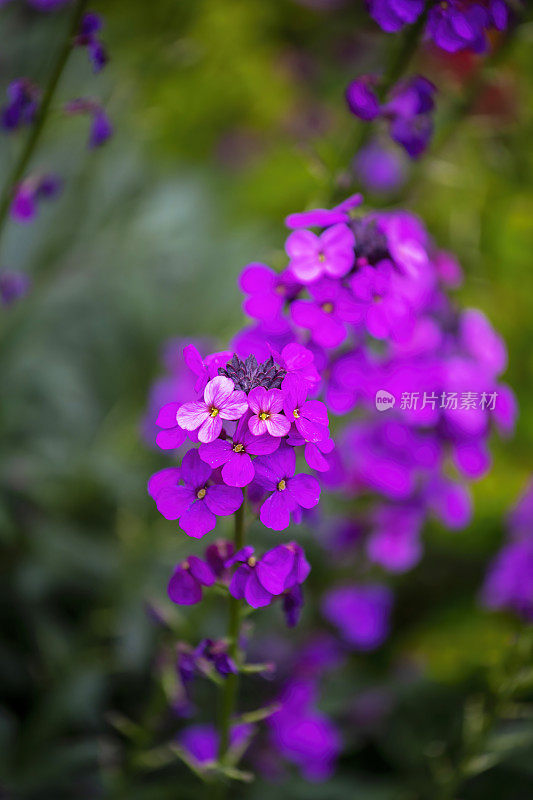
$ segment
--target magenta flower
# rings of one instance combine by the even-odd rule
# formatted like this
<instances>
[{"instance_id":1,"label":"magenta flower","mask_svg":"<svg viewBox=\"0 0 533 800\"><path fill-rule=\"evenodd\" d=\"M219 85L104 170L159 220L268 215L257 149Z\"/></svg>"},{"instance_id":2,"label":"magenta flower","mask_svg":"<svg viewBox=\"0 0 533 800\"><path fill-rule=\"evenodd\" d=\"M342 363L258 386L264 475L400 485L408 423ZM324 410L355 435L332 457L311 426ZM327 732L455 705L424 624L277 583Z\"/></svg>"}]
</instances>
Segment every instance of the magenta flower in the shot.
<instances>
[{"instance_id":1,"label":"magenta flower","mask_svg":"<svg viewBox=\"0 0 533 800\"><path fill-rule=\"evenodd\" d=\"M187 431L180 426L177 421L177 414L181 406L180 402L172 402L163 406L159 412L156 421L156 425L163 429L156 434L156 444L163 450L179 448L187 437Z\"/></svg>"},{"instance_id":2,"label":"magenta flower","mask_svg":"<svg viewBox=\"0 0 533 800\"><path fill-rule=\"evenodd\" d=\"M305 229L295 230L288 238L286 242L286 251L290 259L289 266L297 279L306 284L310 283L324 275L337 278L346 275L353 266L355 259L354 249L355 245L355 237L350 228L344 224L336 224L326 230L319 236Z\"/></svg>"},{"instance_id":3,"label":"magenta flower","mask_svg":"<svg viewBox=\"0 0 533 800\"><path fill-rule=\"evenodd\" d=\"M219 736L214 726L207 724L196 724L182 730L178 739L179 744L198 765L203 766L216 761L219 743ZM244 748L253 731L253 727L248 724L232 725L230 732L230 747L237 749Z\"/></svg>"},{"instance_id":4,"label":"magenta flower","mask_svg":"<svg viewBox=\"0 0 533 800\"><path fill-rule=\"evenodd\" d=\"M53 199L60 194L62 186L61 180L56 176L52 174L38 176L31 176L27 178L16 187L10 211L13 218L17 221L24 224L32 221L35 217L38 211L39 202L44 199L45 200Z\"/></svg>"},{"instance_id":5,"label":"magenta flower","mask_svg":"<svg viewBox=\"0 0 533 800\"><path fill-rule=\"evenodd\" d=\"M362 315L360 304L354 300L350 292L342 287L340 282L325 278L308 287L308 291L312 296L313 300L296 300L291 307L292 319L296 325L310 330L313 340L323 347L332 348L336 347L344 341L347 335L346 323L360 322Z\"/></svg>"},{"instance_id":6,"label":"magenta flower","mask_svg":"<svg viewBox=\"0 0 533 800\"><path fill-rule=\"evenodd\" d=\"M191 431L198 429L198 438L200 442L206 443L216 440L222 431L222 420L237 420L248 410L248 403L245 392L239 390L235 391L233 381L223 376L217 376L208 382L204 391L204 399L183 404L177 412L176 417L178 423L183 429Z\"/></svg>"},{"instance_id":7,"label":"magenta flower","mask_svg":"<svg viewBox=\"0 0 533 800\"><path fill-rule=\"evenodd\" d=\"M242 505L243 499L242 492L236 488L211 482L212 469L201 460L197 450L191 449L183 458L179 477L184 485L177 485L175 472L172 484L170 472L164 471L165 475L158 473L150 479L155 483L149 484L149 489L156 502L159 511L167 520L179 520L179 527L191 537L200 538L215 528L217 516L227 516L232 514Z\"/></svg>"},{"instance_id":8,"label":"magenta flower","mask_svg":"<svg viewBox=\"0 0 533 800\"><path fill-rule=\"evenodd\" d=\"M315 443L330 437L328 429L329 423L327 408L323 402L316 400L307 400L308 386L304 381L290 374L284 380L282 385L283 399L283 406L286 417L292 421L301 437L306 441Z\"/></svg>"},{"instance_id":9,"label":"magenta flower","mask_svg":"<svg viewBox=\"0 0 533 800\"><path fill-rule=\"evenodd\" d=\"M287 439L287 444L293 447L304 446L304 458L309 467L319 472L326 472L330 470L331 465L326 456L332 453L335 447L334 441L330 438L328 429L326 427L325 432L325 438L315 442L306 441L298 432L293 429Z\"/></svg>"},{"instance_id":10,"label":"magenta flower","mask_svg":"<svg viewBox=\"0 0 533 800\"><path fill-rule=\"evenodd\" d=\"M392 264L386 261L380 263L375 267L363 265L349 281L355 298L359 305L361 318L364 322L369 333L376 338L381 339L391 338L401 340L407 338L412 330L414 321L409 306L398 290L399 276L394 275Z\"/></svg>"},{"instance_id":11,"label":"magenta flower","mask_svg":"<svg viewBox=\"0 0 533 800\"><path fill-rule=\"evenodd\" d=\"M197 556L191 556L176 566L169 582L168 589L168 596L174 603L182 605L192 605L201 601L202 597L202 587L206 586L210 586L215 582L216 577L208 564Z\"/></svg>"},{"instance_id":12,"label":"magenta flower","mask_svg":"<svg viewBox=\"0 0 533 800\"><path fill-rule=\"evenodd\" d=\"M294 375L305 381L309 386L311 390L316 389L320 382L320 375L315 364L315 360L314 353L309 349L298 343L294 342L286 345L280 353L273 351L276 362L283 368L287 375Z\"/></svg>"},{"instance_id":13,"label":"magenta flower","mask_svg":"<svg viewBox=\"0 0 533 800\"><path fill-rule=\"evenodd\" d=\"M269 434L255 435L248 430L248 419L246 415L239 422L236 430L231 440L218 439L209 443L200 445L199 454L203 461L214 469L222 466L222 478L227 485L235 487L244 487L254 479L255 471L251 456L272 454L279 446L281 439L273 437Z\"/></svg>"},{"instance_id":14,"label":"magenta flower","mask_svg":"<svg viewBox=\"0 0 533 800\"><path fill-rule=\"evenodd\" d=\"M13 131L24 125L29 125L33 122L38 107L38 103L40 96L40 92L38 88L26 78L19 78L10 83L7 89L8 102L0 111L0 123L3 128L8 131Z\"/></svg>"},{"instance_id":15,"label":"magenta flower","mask_svg":"<svg viewBox=\"0 0 533 800\"><path fill-rule=\"evenodd\" d=\"M236 570L231 580L229 588L230 594L237 599L244 599L251 607L256 608L269 605L275 597L287 593L304 582L310 571L310 566L306 559L303 549L294 542L280 545L265 553L259 560L253 555L254 549L247 546L237 553L227 562L226 566L239 565Z\"/></svg>"},{"instance_id":16,"label":"magenta flower","mask_svg":"<svg viewBox=\"0 0 533 800\"><path fill-rule=\"evenodd\" d=\"M387 32L396 32L402 29L406 25L416 21L424 9L424 0L368 0L369 11L374 20L378 23L383 30Z\"/></svg>"},{"instance_id":17,"label":"magenta flower","mask_svg":"<svg viewBox=\"0 0 533 800\"><path fill-rule=\"evenodd\" d=\"M277 451L269 456L259 456L255 462L255 479L263 488L272 493L262 504L260 512L260 520L267 527L278 531L286 529L290 523L290 514L301 508L310 509L318 504L320 495L320 486L315 477L303 473L295 475L295 466L296 462L294 449L282 445Z\"/></svg>"},{"instance_id":18,"label":"magenta flower","mask_svg":"<svg viewBox=\"0 0 533 800\"><path fill-rule=\"evenodd\" d=\"M250 410L252 413L248 421L248 426L251 433L255 436L260 436L267 433L274 437L280 437L284 436L289 432L291 423L283 414L279 413L282 409L283 405L283 395L279 389L272 389L268 390L260 385L252 390L248 396L248 402Z\"/></svg>"},{"instance_id":19,"label":"magenta flower","mask_svg":"<svg viewBox=\"0 0 533 800\"><path fill-rule=\"evenodd\" d=\"M262 321L269 322L276 319L282 311L285 301L289 300L298 292L300 285L288 269L279 274L263 264L254 262L248 265L241 274L239 281L240 287L245 294L249 295L243 305L244 311L251 317Z\"/></svg>"},{"instance_id":20,"label":"magenta flower","mask_svg":"<svg viewBox=\"0 0 533 800\"><path fill-rule=\"evenodd\" d=\"M291 214L285 220L286 226L290 229L295 229L311 227L328 227L340 223L348 223L350 220L350 213L352 209L361 205L363 201L362 194L354 194L333 209L314 209L309 211Z\"/></svg>"},{"instance_id":21,"label":"magenta flower","mask_svg":"<svg viewBox=\"0 0 533 800\"><path fill-rule=\"evenodd\" d=\"M219 368L224 367L232 355L232 351L223 351L208 355L203 360L198 350L193 344L188 344L183 349L183 357L187 366L193 373L197 379L194 387L196 392L203 392L209 380L217 377Z\"/></svg>"}]
</instances>

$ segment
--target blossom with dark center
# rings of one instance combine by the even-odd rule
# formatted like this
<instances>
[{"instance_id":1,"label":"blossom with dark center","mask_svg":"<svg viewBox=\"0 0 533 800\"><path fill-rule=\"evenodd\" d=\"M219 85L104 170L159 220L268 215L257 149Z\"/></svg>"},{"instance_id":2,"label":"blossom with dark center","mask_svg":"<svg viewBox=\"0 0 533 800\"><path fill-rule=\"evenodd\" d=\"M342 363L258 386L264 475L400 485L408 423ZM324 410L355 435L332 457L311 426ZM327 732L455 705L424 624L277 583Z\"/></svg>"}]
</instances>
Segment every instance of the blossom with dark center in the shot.
<instances>
[{"instance_id":1,"label":"blossom with dark center","mask_svg":"<svg viewBox=\"0 0 533 800\"><path fill-rule=\"evenodd\" d=\"M216 578L209 565L197 556L191 556L176 566L168 584L168 596L174 603L182 605L192 605L201 601L202 597L202 587L206 586L210 586L215 582Z\"/></svg>"},{"instance_id":2,"label":"blossom with dark center","mask_svg":"<svg viewBox=\"0 0 533 800\"><path fill-rule=\"evenodd\" d=\"M382 644L389 632L389 619L392 606L392 594L389 588L380 584L368 584L359 586L353 585L336 588L326 594L322 606L324 616L334 625L338 628L345 641L356 649L363 650L372 650Z\"/></svg>"},{"instance_id":3,"label":"blossom with dark center","mask_svg":"<svg viewBox=\"0 0 533 800\"><path fill-rule=\"evenodd\" d=\"M307 399L308 387L305 381L293 375L288 375L284 380L282 385L283 399L283 406L286 417L293 423L301 437L308 442L317 442L329 438L329 422L326 404L320 401Z\"/></svg>"},{"instance_id":4,"label":"blossom with dark center","mask_svg":"<svg viewBox=\"0 0 533 800\"><path fill-rule=\"evenodd\" d=\"M28 292L31 286L31 280L29 276L22 272L18 271L4 270L0 270L0 303L5 307L9 307L25 296Z\"/></svg>"},{"instance_id":5,"label":"blossom with dark center","mask_svg":"<svg viewBox=\"0 0 533 800\"><path fill-rule=\"evenodd\" d=\"M62 185L61 179L52 174L47 174L40 176L31 176L26 179L16 187L11 207L11 216L20 223L29 223L34 219L37 213L40 200L48 200L57 197L61 191Z\"/></svg>"},{"instance_id":6,"label":"blossom with dark center","mask_svg":"<svg viewBox=\"0 0 533 800\"><path fill-rule=\"evenodd\" d=\"M261 506L260 515L261 522L267 527L276 530L284 530L290 525L290 514L301 508L310 509L318 504L320 496L320 486L315 477L303 473L295 475L296 459L294 449L282 444L277 451L269 456L259 456L255 461L255 479L259 485L271 493Z\"/></svg>"},{"instance_id":7,"label":"blossom with dark center","mask_svg":"<svg viewBox=\"0 0 533 800\"><path fill-rule=\"evenodd\" d=\"M260 436L268 433L273 437L282 437L289 433L291 422L281 413L283 406L283 393L278 389L271 389L267 391L264 387L260 386L253 389L248 396L249 408L252 413L248 420L249 431L255 436Z\"/></svg>"},{"instance_id":8,"label":"blossom with dark center","mask_svg":"<svg viewBox=\"0 0 533 800\"><path fill-rule=\"evenodd\" d=\"M236 388L248 393L257 387L262 387L266 389L280 388L282 380L285 375L285 371L275 363L272 356L263 363L259 364L255 355L251 354L244 361L236 355L227 363L225 367L218 370L219 375L226 376L232 380Z\"/></svg>"},{"instance_id":9,"label":"blossom with dark center","mask_svg":"<svg viewBox=\"0 0 533 800\"><path fill-rule=\"evenodd\" d=\"M108 61L108 56L104 46L97 35L103 26L102 17L94 12L85 13L82 18L75 42L79 47L86 47L95 73L100 72Z\"/></svg>"},{"instance_id":10,"label":"blossom with dark center","mask_svg":"<svg viewBox=\"0 0 533 800\"><path fill-rule=\"evenodd\" d=\"M345 224L340 223L329 227L319 236L306 229L299 229L290 234L286 242L286 251L289 257L289 267L296 278L304 284L308 284L323 276L328 276L338 278L347 274L353 266L355 257L354 252L355 238L350 228Z\"/></svg>"},{"instance_id":11,"label":"blossom with dark center","mask_svg":"<svg viewBox=\"0 0 533 800\"><path fill-rule=\"evenodd\" d=\"M214 469L222 466L222 479L228 485L242 488L250 483L254 479L255 471L251 456L266 455L272 453L279 447L280 439L272 436L268 433L254 435L248 428L248 415L244 415L241 419L231 440L217 439L209 443L200 445L199 454L202 459Z\"/></svg>"},{"instance_id":12,"label":"blossom with dark center","mask_svg":"<svg viewBox=\"0 0 533 800\"><path fill-rule=\"evenodd\" d=\"M230 594L237 599L245 599L248 604L254 608L266 606L270 604L275 597L282 595L305 581L310 571L310 566L306 559L303 549L294 542L280 545L265 553L261 558L254 557L254 548L249 546L242 549L229 559L226 566L238 565L229 585Z\"/></svg>"},{"instance_id":13,"label":"blossom with dark center","mask_svg":"<svg viewBox=\"0 0 533 800\"><path fill-rule=\"evenodd\" d=\"M40 93L38 88L31 82L25 78L20 78L8 84L7 93L8 102L1 110L1 123L3 128L8 131L13 131L24 125L28 125L33 122L37 110Z\"/></svg>"},{"instance_id":14,"label":"blossom with dark center","mask_svg":"<svg viewBox=\"0 0 533 800\"><path fill-rule=\"evenodd\" d=\"M152 477L149 490L154 498L159 511L168 520L179 520L180 528L191 537L200 538L215 528L217 516L227 516L232 514L242 505L243 499L242 493L239 489L221 484L213 483L212 478L213 470L201 460L197 450L192 449L184 456L179 474L163 471ZM183 485L178 485L180 480Z\"/></svg>"},{"instance_id":15,"label":"blossom with dark center","mask_svg":"<svg viewBox=\"0 0 533 800\"><path fill-rule=\"evenodd\" d=\"M78 98L69 102L65 106L65 112L70 115L86 114L90 116L92 120L90 130L88 144L89 148L92 149L102 146L113 134L113 127L109 118L99 102L89 98Z\"/></svg>"},{"instance_id":16,"label":"blossom with dark center","mask_svg":"<svg viewBox=\"0 0 533 800\"><path fill-rule=\"evenodd\" d=\"M208 382L203 393L203 400L189 402L181 405L176 413L176 419L181 428L188 431L198 430L198 438L200 442L206 443L214 441L220 435L223 425L221 420L237 420L248 410L248 401L244 392L240 390L235 391L234 382L227 377L219 375Z\"/></svg>"}]
</instances>

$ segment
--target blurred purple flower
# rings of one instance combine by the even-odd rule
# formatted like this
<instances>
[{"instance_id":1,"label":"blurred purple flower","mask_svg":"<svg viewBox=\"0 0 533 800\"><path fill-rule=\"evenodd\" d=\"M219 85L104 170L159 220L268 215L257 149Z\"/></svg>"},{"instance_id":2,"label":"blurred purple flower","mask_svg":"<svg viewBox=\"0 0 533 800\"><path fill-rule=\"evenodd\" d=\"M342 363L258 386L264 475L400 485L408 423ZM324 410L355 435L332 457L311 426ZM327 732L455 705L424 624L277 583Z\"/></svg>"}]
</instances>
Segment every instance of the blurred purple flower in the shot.
<instances>
[{"instance_id":1,"label":"blurred purple flower","mask_svg":"<svg viewBox=\"0 0 533 800\"><path fill-rule=\"evenodd\" d=\"M31 222L37 214L39 201L43 199L52 199L59 195L62 188L62 180L53 174L47 174L42 176L31 176L18 185L16 188L11 208L11 216L17 221L24 224Z\"/></svg>"},{"instance_id":2,"label":"blurred purple flower","mask_svg":"<svg viewBox=\"0 0 533 800\"><path fill-rule=\"evenodd\" d=\"M97 101L89 98L79 98L69 101L65 106L65 112L70 115L85 114L90 115L92 120L90 130L88 144L89 148L92 149L102 146L113 134L113 127L111 121L102 107Z\"/></svg>"},{"instance_id":3,"label":"blurred purple flower","mask_svg":"<svg viewBox=\"0 0 533 800\"><path fill-rule=\"evenodd\" d=\"M24 78L19 78L8 85L7 92L8 102L1 110L1 123L3 128L8 131L13 131L24 125L28 125L33 122L37 110L40 93L38 87L28 80Z\"/></svg>"},{"instance_id":4,"label":"blurred purple flower","mask_svg":"<svg viewBox=\"0 0 533 800\"><path fill-rule=\"evenodd\" d=\"M184 729L178 736L178 743L193 759L201 765L205 765L216 761L218 749L219 736L214 726L209 724L197 724ZM230 746L234 748L241 748L250 737L254 728L248 724L241 724L232 727L230 731Z\"/></svg>"},{"instance_id":5,"label":"blurred purple flower","mask_svg":"<svg viewBox=\"0 0 533 800\"><path fill-rule=\"evenodd\" d=\"M100 72L108 62L108 56L104 46L97 36L103 26L102 17L94 12L90 12L83 15L76 39L76 45L82 47L86 47L95 73Z\"/></svg>"},{"instance_id":6,"label":"blurred purple flower","mask_svg":"<svg viewBox=\"0 0 533 800\"><path fill-rule=\"evenodd\" d=\"M22 272L18 271L4 270L0 270L0 302L5 307L9 307L25 296L31 288L31 280L29 276Z\"/></svg>"},{"instance_id":7,"label":"blurred purple flower","mask_svg":"<svg viewBox=\"0 0 533 800\"><path fill-rule=\"evenodd\" d=\"M396 32L400 30L407 24L414 23L418 18L424 9L425 0L367 0L369 11L372 17L380 26L385 32Z\"/></svg>"},{"instance_id":8,"label":"blurred purple flower","mask_svg":"<svg viewBox=\"0 0 533 800\"><path fill-rule=\"evenodd\" d=\"M404 163L398 152L383 146L374 141L359 151L354 160L354 169L357 176L365 188L375 193L384 194L398 190L406 180L406 171Z\"/></svg>"},{"instance_id":9,"label":"blurred purple flower","mask_svg":"<svg viewBox=\"0 0 533 800\"><path fill-rule=\"evenodd\" d=\"M344 640L355 649L362 650L372 650L381 645L387 637L389 632L389 619L392 607L393 598L390 589L380 584L369 584L359 586L353 585L341 587L332 590L325 595L322 605L323 614L330 622L338 628Z\"/></svg>"},{"instance_id":10,"label":"blurred purple flower","mask_svg":"<svg viewBox=\"0 0 533 800\"><path fill-rule=\"evenodd\" d=\"M298 280L307 284L322 276L328 276L338 278L344 276L352 268L354 261L354 250L355 241L353 233L347 225L340 223L329 227L319 236L305 229L298 229L290 234L286 242L286 250L289 257L289 268Z\"/></svg>"}]
</instances>

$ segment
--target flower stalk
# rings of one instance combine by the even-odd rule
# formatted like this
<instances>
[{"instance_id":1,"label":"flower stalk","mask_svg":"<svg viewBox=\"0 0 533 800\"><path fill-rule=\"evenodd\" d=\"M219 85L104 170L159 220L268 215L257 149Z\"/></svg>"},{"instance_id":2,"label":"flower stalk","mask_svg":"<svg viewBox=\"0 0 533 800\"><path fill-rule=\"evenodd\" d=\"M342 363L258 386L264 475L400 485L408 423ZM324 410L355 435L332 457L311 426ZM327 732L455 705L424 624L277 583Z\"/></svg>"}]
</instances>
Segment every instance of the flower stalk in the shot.
<instances>
[{"instance_id":1,"label":"flower stalk","mask_svg":"<svg viewBox=\"0 0 533 800\"><path fill-rule=\"evenodd\" d=\"M88 4L88 0L76 0L63 44L58 53L34 121L27 138L18 158L15 162L0 196L0 241L8 217L15 190L25 173L35 151L46 123L53 99L71 52L74 47L76 34L79 28L82 17Z\"/></svg>"}]
</instances>

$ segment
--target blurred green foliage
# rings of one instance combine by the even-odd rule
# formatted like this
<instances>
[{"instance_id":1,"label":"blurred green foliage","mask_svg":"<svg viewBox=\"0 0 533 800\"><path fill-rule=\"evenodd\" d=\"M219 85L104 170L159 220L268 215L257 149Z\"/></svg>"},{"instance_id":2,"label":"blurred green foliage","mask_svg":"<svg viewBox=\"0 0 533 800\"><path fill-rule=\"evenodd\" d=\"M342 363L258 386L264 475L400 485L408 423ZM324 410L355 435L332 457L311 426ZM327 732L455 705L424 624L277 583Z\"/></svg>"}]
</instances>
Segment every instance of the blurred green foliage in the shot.
<instances>
[{"instance_id":1,"label":"blurred green foliage","mask_svg":"<svg viewBox=\"0 0 533 800\"><path fill-rule=\"evenodd\" d=\"M293 0L198 0L194 2L109 0L101 5L112 63L95 79L83 53L75 53L34 167L59 170L67 182L61 200L44 208L31 228L9 227L2 265L29 271L35 280L32 295L0 318L1 403L0 532L3 547L1 597L0 795L17 798L126 797L130 800L198 797L198 784L177 761L160 770L139 770L139 756L162 738L157 716L165 703L156 655L198 627L219 631L221 611L213 601L203 622L197 612L174 613L172 635L154 625L145 611L148 599L169 610L164 594L169 570L191 546L153 511L144 491L147 475L167 462L141 440L140 426L149 386L160 370L159 347L170 336L211 336L223 344L241 324L236 276L249 259L283 263L283 215L328 200L332 166L358 136L357 124L343 106L342 91L350 77L382 67L395 42L372 26L361 3L347 2L330 11L315 10ZM327 710L339 714L365 690L385 687L394 704L384 728L362 736L344 719L347 748L337 775L325 786L309 786L294 775L282 786L285 797L377 800L451 797L449 775L460 756L474 696L494 698L493 675L502 671L515 631L511 621L480 611L476 598L486 562L502 541L504 515L527 479L533 445L533 279L531 270L533 194L533 25L524 23L506 62L489 79L492 91L446 145L416 168L403 196L390 199L421 213L439 244L457 253L467 277L458 299L484 309L510 345L508 380L517 393L522 413L514 440L494 444L494 470L475 487L476 514L472 526L458 535L430 529L425 559L413 572L396 580L398 604L392 641L376 655L355 658L328 686ZM5 33L0 62L3 89L16 74L41 79L61 38L64 14L38 15L15 2L0 10ZM499 755L464 776L463 800L527 800L533 791L533 776L527 752L531 723L517 746L492 741ZM63 119L58 103L83 92L104 97L117 135L100 153L85 151L86 119ZM464 80L435 52L423 52L416 65L439 85L442 115ZM333 574L307 531L313 565L311 601L296 646L317 616L317 599ZM280 788L258 780L246 796L264 800ZM16 153L17 141L2 140L0 174ZM259 635L281 630L277 612L266 612ZM129 737L118 732L112 722L125 717L142 726ZM483 725L493 711L476 707ZM505 725L500 737L516 733Z\"/></svg>"}]
</instances>

